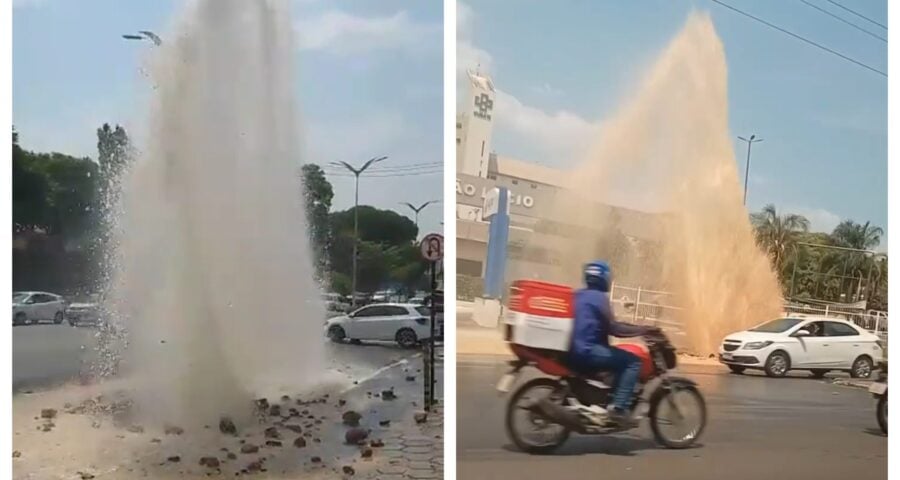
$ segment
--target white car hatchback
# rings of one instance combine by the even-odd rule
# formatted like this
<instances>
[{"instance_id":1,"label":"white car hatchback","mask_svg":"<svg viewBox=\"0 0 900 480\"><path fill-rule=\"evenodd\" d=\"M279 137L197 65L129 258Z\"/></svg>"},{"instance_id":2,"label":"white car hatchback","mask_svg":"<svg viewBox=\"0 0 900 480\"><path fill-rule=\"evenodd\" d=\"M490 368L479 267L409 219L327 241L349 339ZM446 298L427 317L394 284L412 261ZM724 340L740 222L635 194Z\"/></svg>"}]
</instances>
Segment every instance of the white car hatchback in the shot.
<instances>
[{"instance_id":1,"label":"white car hatchback","mask_svg":"<svg viewBox=\"0 0 900 480\"><path fill-rule=\"evenodd\" d=\"M819 379L831 370L848 371L853 378L869 378L875 366L883 357L884 353L878 337L845 320L831 317L813 317L787 316L770 321L748 330L728 335L723 341L719 350L719 360L735 373L741 373L746 369L761 369L770 377L783 377L791 370L808 370Z\"/></svg>"},{"instance_id":2,"label":"white car hatchback","mask_svg":"<svg viewBox=\"0 0 900 480\"><path fill-rule=\"evenodd\" d=\"M64 321L67 304L63 297L51 293L41 292L13 292L13 299L12 311L13 319L13 325L35 324L44 321L51 321L56 324L60 324Z\"/></svg>"},{"instance_id":3,"label":"white car hatchback","mask_svg":"<svg viewBox=\"0 0 900 480\"><path fill-rule=\"evenodd\" d=\"M347 315L338 316L327 320L325 328L326 334L332 341L341 342L348 340L355 342L366 340L375 341L395 341L401 346L407 348L414 346L421 340L430 338L430 310L420 305L393 303L369 304L360 308ZM436 317L435 334L436 339L441 338L443 334L443 316L439 313Z\"/></svg>"}]
</instances>

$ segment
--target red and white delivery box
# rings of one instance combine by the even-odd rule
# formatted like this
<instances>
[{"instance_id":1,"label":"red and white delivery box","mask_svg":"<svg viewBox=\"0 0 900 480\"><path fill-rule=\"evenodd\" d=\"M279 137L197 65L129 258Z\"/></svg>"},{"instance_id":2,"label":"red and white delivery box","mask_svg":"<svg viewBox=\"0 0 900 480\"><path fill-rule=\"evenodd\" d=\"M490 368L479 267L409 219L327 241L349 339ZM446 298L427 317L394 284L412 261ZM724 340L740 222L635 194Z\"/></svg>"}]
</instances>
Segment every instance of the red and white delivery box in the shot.
<instances>
[{"instance_id":1,"label":"red and white delivery box","mask_svg":"<svg viewBox=\"0 0 900 480\"><path fill-rule=\"evenodd\" d=\"M574 320L574 290L567 286L531 280L517 280L511 285L507 311L505 318L505 341L529 347L562 351L569 351Z\"/></svg>"}]
</instances>

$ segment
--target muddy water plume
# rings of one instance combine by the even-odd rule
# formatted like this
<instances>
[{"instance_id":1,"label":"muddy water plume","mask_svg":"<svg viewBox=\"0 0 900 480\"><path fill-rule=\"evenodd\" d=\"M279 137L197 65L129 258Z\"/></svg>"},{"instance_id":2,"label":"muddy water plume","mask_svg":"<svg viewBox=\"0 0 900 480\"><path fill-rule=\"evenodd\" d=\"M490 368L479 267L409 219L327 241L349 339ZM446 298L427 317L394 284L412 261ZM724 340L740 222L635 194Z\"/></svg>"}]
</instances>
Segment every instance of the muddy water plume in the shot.
<instances>
[{"instance_id":1,"label":"muddy water plume","mask_svg":"<svg viewBox=\"0 0 900 480\"><path fill-rule=\"evenodd\" d=\"M569 235L540 233L533 236L529 246L549 246L555 253L553 264L537 275L522 271L510 272L517 276L534 276L579 285L581 265L594 257L610 259L619 284L672 292L666 303L681 309L663 309L663 316L681 324L690 350L703 354L715 351L724 335L778 315L782 301L779 285L766 257L756 245L746 209L742 204L742 190L728 125L727 68L723 46L708 15L695 12L650 68L633 93L607 122L598 127L597 141L568 176L567 193L556 196L553 209L554 222L570 226Z\"/></svg>"}]
</instances>

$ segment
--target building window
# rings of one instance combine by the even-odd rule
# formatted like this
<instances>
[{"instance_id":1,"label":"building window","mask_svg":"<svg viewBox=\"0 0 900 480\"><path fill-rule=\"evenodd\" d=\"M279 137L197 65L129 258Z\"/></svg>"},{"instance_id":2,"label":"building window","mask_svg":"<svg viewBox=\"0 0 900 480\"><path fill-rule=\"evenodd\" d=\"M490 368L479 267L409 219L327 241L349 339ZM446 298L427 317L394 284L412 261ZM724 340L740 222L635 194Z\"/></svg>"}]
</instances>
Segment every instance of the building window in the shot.
<instances>
[{"instance_id":1,"label":"building window","mask_svg":"<svg viewBox=\"0 0 900 480\"><path fill-rule=\"evenodd\" d=\"M484 156L485 142L486 141L482 141L481 150L481 157L483 157Z\"/></svg>"},{"instance_id":2,"label":"building window","mask_svg":"<svg viewBox=\"0 0 900 480\"><path fill-rule=\"evenodd\" d=\"M465 259L461 259L457 258L457 275L464 275L474 277L482 277L482 262Z\"/></svg>"},{"instance_id":3,"label":"building window","mask_svg":"<svg viewBox=\"0 0 900 480\"><path fill-rule=\"evenodd\" d=\"M537 185L533 183L532 182L531 187L532 189L536 189L537 187Z\"/></svg>"},{"instance_id":4,"label":"building window","mask_svg":"<svg viewBox=\"0 0 900 480\"><path fill-rule=\"evenodd\" d=\"M462 124L461 123L457 123L456 126L457 129L461 129L462 128Z\"/></svg>"},{"instance_id":5,"label":"building window","mask_svg":"<svg viewBox=\"0 0 900 480\"><path fill-rule=\"evenodd\" d=\"M512 181L513 186L514 185L518 185L518 180L514 179Z\"/></svg>"},{"instance_id":6,"label":"building window","mask_svg":"<svg viewBox=\"0 0 900 480\"><path fill-rule=\"evenodd\" d=\"M459 138L457 138L456 141L457 144L460 144L461 143L461 139Z\"/></svg>"}]
</instances>

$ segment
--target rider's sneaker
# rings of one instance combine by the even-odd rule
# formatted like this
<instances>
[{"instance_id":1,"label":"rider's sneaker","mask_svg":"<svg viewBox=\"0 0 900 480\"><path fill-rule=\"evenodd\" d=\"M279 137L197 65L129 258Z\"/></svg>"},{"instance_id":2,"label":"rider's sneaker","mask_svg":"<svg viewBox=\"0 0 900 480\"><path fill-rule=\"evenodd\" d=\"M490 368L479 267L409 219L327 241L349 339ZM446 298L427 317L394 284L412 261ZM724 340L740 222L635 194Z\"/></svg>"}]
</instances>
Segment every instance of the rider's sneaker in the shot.
<instances>
[{"instance_id":1,"label":"rider's sneaker","mask_svg":"<svg viewBox=\"0 0 900 480\"><path fill-rule=\"evenodd\" d=\"M631 416L630 412L624 411L616 407L608 408L608 416L609 422L623 428L629 428L637 426L637 421Z\"/></svg>"}]
</instances>

